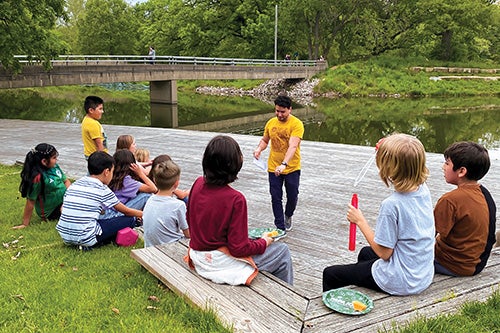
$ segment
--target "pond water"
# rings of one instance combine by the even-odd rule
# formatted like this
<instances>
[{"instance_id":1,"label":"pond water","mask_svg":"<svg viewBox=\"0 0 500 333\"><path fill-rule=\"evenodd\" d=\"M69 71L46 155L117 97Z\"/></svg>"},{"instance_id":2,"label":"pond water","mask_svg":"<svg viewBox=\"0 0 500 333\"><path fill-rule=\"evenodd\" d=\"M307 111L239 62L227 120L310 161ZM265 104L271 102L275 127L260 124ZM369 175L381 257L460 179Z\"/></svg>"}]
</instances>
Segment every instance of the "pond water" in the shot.
<instances>
[{"instance_id":1,"label":"pond water","mask_svg":"<svg viewBox=\"0 0 500 333\"><path fill-rule=\"evenodd\" d=\"M394 132L408 133L417 136L423 143L427 151L440 153L452 142L464 140L479 142L488 148L492 157L500 157L500 97L479 97L467 98L454 98L386 99L377 98L329 99L316 99L314 107L303 107L294 104L293 113L305 122L305 140L373 146L381 137ZM222 97L201 95L179 91L178 115L180 128L229 133L238 133L260 135L267 120L274 115L273 106L250 97ZM28 90L0 91L0 118L55 121L79 123L84 115L81 98L43 98L37 93ZM142 126L153 126L148 92L144 90L144 96L129 99L120 98L115 101L105 101L105 112L101 120L103 124Z\"/></svg>"}]
</instances>

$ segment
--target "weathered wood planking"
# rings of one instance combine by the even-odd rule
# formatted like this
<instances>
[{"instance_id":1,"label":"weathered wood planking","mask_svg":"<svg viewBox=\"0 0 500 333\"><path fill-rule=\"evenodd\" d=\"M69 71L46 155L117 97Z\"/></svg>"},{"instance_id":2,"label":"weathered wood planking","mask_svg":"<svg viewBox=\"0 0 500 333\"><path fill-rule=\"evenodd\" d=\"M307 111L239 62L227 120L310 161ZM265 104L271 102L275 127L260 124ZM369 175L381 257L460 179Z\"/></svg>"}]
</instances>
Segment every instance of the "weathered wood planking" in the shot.
<instances>
[{"instance_id":1,"label":"weathered wood planking","mask_svg":"<svg viewBox=\"0 0 500 333\"><path fill-rule=\"evenodd\" d=\"M233 327L236 332L297 332L301 330L302 324L302 318L305 313L307 300L298 301L297 293L292 297L286 299L287 287L263 274L259 274L253 283L252 288L244 286L233 286L216 284L202 278L194 272L181 259L186 253L186 247L179 242L158 247L132 250L131 256L172 290L193 304L204 309L212 309L227 326ZM276 302L281 298L285 302Z\"/></svg>"},{"instance_id":2,"label":"weathered wood planking","mask_svg":"<svg viewBox=\"0 0 500 333\"><path fill-rule=\"evenodd\" d=\"M289 285L267 273L261 272L253 282L250 287L255 292L286 311L291 315L303 320L308 302L308 301ZM184 241L177 244L170 244L158 247L164 254L172 258L180 265L185 265L183 258L187 253L188 242Z\"/></svg>"},{"instance_id":3,"label":"weathered wood planking","mask_svg":"<svg viewBox=\"0 0 500 333\"><path fill-rule=\"evenodd\" d=\"M499 280L498 271L500 267L500 251L496 250L492 255L485 270L477 276L457 278L437 275L429 288L419 295L401 297L391 296L362 288L354 288L371 296L375 304L374 309L369 313L363 316L347 316L330 311L324 306L320 297L310 302L306 319L307 325L303 332L374 332L385 327L390 327L394 324L401 325L419 315L433 316L438 314L456 311L465 300L477 300L484 301L494 290L499 288Z\"/></svg>"}]
</instances>

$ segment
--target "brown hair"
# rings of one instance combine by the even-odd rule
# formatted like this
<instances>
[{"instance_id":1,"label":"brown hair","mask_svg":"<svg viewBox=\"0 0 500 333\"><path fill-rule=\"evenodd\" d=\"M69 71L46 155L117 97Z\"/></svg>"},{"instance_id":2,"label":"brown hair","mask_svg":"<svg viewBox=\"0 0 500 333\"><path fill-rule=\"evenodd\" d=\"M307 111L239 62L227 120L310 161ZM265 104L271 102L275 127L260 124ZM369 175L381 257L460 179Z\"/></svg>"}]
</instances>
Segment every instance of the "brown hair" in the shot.
<instances>
[{"instance_id":1,"label":"brown hair","mask_svg":"<svg viewBox=\"0 0 500 333\"><path fill-rule=\"evenodd\" d=\"M241 150L237 142L231 137L224 135L217 135L208 144L205 150L202 162L202 165L206 184L222 186L233 182L238 178L237 176L243 165L243 158Z\"/></svg>"},{"instance_id":2,"label":"brown hair","mask_svg":"<svg viewBox=\"0 0 500 333\"><path fill-rule=\"evenodd\" d=\"M163 190L167 190L172 188L177 180L179 180L181 171L179 166L171 160L168 160L157 163L151 171L154 183L155 183L158 189Z\"/></svg>"},{"instance_id":3,"label":"brown hair","mask_svg":"<svg viewBox=\"0 0 500 333\"><path fill-rule=\"evenodd\" d=\"M134 141L134 137L131 135L120 135L117 139L116 146L116 150L123 149L129 149L133 143Z\"/></svg>"}]
</instances>

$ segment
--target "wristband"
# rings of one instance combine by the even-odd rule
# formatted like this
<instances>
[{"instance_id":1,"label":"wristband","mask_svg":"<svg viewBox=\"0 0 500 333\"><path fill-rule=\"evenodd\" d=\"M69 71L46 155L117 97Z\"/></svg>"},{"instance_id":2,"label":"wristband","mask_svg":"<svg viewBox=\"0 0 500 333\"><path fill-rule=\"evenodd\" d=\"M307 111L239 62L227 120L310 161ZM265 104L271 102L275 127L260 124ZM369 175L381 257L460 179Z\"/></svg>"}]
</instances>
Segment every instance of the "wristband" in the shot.
<instances>
[{"instance_id":1,"label":"wristband","mask_svg":"<svg viewBox=\"0 0 500 333\"><path fill-rule=\"evenodd\" d=\"M286 166L287 168L288 165L289 164L283 161L281 164L282 165Z\"/></svg>"}]
</instances>

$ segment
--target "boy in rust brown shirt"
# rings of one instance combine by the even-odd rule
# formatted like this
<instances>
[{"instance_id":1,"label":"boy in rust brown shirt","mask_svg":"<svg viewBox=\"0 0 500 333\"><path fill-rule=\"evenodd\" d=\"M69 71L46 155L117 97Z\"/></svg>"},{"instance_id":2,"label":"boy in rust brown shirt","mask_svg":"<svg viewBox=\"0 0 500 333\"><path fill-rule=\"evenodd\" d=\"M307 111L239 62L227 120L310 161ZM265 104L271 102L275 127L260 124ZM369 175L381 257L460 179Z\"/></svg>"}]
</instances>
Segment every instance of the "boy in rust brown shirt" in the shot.
<instances>
[{"instance_id":1,"label":"boy in rust brown shirt","mask_svg":"<svg viewBox=\"0 0 500 333\"><path fill-rule=\"evenodd\" d=\"M489 171L490 161L487 150L482 146L473 142L458 142L449 146L444 153L445 161L443 167L444 175L446 182L457 186L455 190L445 193L438 201L434 209L435 224L437 233L435 249L435 272L442 274L454 276L469 276L477 274L485 267L495 240L496 216L496 206L488 190L478 182Z\"/></svg>"}]
</instances>

